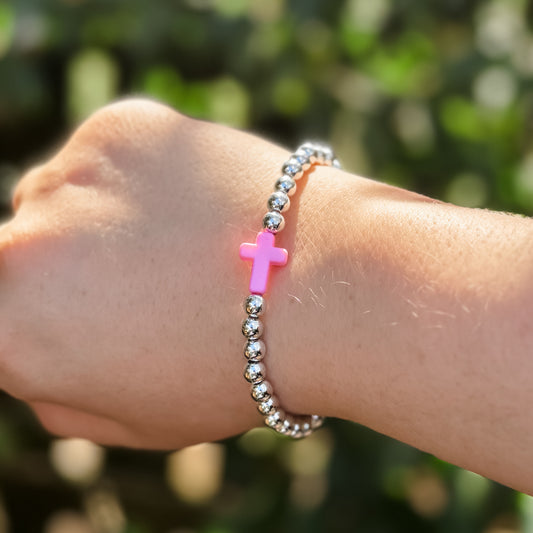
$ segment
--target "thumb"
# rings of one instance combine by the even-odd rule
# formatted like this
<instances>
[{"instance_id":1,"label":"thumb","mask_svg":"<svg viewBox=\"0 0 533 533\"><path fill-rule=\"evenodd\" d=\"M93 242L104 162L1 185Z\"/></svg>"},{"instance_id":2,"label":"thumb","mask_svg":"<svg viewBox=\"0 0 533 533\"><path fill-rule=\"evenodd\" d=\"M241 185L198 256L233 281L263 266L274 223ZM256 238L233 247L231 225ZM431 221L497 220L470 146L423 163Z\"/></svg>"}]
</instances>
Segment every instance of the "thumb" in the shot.
<instances>
[{"instance_id":1,"label":"thumb","mask_svg":"<svg viewBox=\"0 0 533 533\"><path fill-rule=\"evenodd\" d=\"M16 316L20 313L16 302L16 290L17 282L13 280L12 272L16 270L13 265L12 256L13 245L15 241L15 217L0 223L0 292L2 296L0 300L0 388L9 394L19 398L23 396L20 386L19 370L16 363L18 359L17 354L17 342L14 333L16 321Z\"/></svg>"},{"instance_id":2,"label":"thumb","mask_svg":"<svg viewBox=\"0 0 533 533\"><path fill-rule=\"evenodd\" d=\"M7 251L10 247L13 239L13 232L14 218L4 221L0 224L0 285L5 278L5 270L7 267L7 262L6 257Z\"/></svg>"}]
</instances>

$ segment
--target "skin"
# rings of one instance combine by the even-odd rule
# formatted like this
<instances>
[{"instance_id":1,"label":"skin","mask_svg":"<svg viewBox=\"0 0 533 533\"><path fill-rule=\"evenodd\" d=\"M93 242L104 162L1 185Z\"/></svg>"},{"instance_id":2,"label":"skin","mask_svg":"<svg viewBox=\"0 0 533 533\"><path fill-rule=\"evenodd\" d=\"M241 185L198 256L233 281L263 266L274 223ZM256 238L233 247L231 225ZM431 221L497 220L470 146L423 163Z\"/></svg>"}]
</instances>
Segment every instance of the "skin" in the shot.
<instances>
[{"instance_id":1,"label":"skin","mask_svg":"<svg viewBox=\"0 0 533 533\"><path fill-rule=\"evenodd\" d=\"M289 152L253 135L189 119L162 105L144 100L128 100L103 108L87 120L50 161L29 171L13 192L14 217L0 228L0 387L31 406L41 423L55 435L84 437L108 445L170 449L231 436L262 424L242 375L244 340L239 330L251 267L237 257L240 243L255 241L268 195ZM533 333L528 321L533 312L533 225L529 218L457 207L323 166L301 179L276 245L289 249L289 266L272 271L264 321L267 374L283 407L290 412L320 414L354 421L532 495L533 403Z\"/></svg>"}]
</instances>

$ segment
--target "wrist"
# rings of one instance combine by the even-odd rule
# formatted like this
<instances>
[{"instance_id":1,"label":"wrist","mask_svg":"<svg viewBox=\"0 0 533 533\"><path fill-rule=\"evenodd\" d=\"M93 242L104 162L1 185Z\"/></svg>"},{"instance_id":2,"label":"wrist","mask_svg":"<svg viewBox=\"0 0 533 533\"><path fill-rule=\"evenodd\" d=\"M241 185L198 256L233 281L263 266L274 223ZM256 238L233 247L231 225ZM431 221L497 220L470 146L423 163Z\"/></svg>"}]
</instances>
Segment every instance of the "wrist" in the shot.
<instances>
[{"instance_id":1,"label":"wrist","mask_svg":"<svg viewBox=\"0 0 533 533\"><path fill-rule=\"evenodd\" d=\"M346 253L349 229L346 225L346 217L352 210L359 186L354 176L330 167L317 167L298 182L299 190L286 217L286 228L279 236L276 244L289 250L289 264L273 276L267 310L265 340L268 350L268 376L283 407L290 412L335 416L336 412L334 384L334 375L340 363L337 352L343 341L344 314L346 302L339 302L339 293L346 293L349 259Z\"/></svg>"},{"instance_id":2,"label":"wrist","mask_svg":"<svg viewBox=\"0 0 533 533\"><path fill-rule=\"evenodd\" d=\"M396 244L383 233L384 219L392 222L395 203L423 204L434 201L422 196L332 168L318 167L305 179L299 192L298 202L287 216L289 231L285 230L279 245L287 248L291 256L290 266L278 274L270 298L269 326L266 334L269 347L269 374L280 399L287 409L296 412L308 412L360 421L364 419L364 390L367 385L361 377L366 374L363 367L371 367L373 354L377 350L386 353L382 326L394 291L394 269L389 269Z\"/></svg>"}]
</instances>

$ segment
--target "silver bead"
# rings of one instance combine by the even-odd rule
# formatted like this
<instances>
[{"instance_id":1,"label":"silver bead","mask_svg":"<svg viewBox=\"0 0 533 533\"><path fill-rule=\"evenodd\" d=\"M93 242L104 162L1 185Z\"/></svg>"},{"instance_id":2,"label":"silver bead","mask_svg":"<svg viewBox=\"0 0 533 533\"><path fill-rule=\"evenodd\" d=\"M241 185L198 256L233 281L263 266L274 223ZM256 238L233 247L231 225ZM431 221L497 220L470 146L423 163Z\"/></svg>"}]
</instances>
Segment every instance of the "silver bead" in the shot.
<instances>
[{"instance_id":1,"label":"silver bead","mask_svg":"<svg viewBox=\"0 0 533 533\"><path fill-rule=\"evenodd\" d=\"M323 424L325 419L321 416L317 415L311 415L311 420L310 424L312 429L316 429L320 428Z\"/></svg>"},{"instance_id":2,"label":"silver bead","mask_svg":"<svg viewBox=\"0 0 533 533\"><path fill-rule=\"evenodd\" d=\"M297 421L293 421L292 427L290 433L289 431L289 436L295 439L299 439L303 437L303 436L300 425Z\"/></svg>"},{"instance_id":3,"label":"silver bead","mask_svg":"<svg viewBox=\"0 0 533 533\"><path fill-rule=\"evenodd\" d=\"M291 157L282 167L282 171L284 174L289 176L295 180L297 180L303 176L303 169L298 161Z\"/></svg>"},{"instance_id":4,"label":"silver bead","mask_svg":"<svg viewBox=\"0 0 533 533\"><path fill-rule=\"evenodd\" d=\"M325 145L320 145L319 152L319 156L322 163L323 164L330 166L332 166L335 156L332 149L329 146Z\"/></svg>"},{"instance_id":5,"label":"silver bead","mask_svg":"<svg viewBox=\"0 0 533 533\"><path fill-rule=\"evenodd\" d=\"M323 145L318 145L318 143L315 147L316 163L320 165L324 165L327 164L327 154L325 150Z\"/></svg>"},{"instance_id":6,"label":"silver bead","mask_svg":"<svg viewBox=\"0 0 533 533\"><path fill-rule=\"evenodd\" d=\"M266 368L264 364L259 362L249 362L246 366L244 370L244 376L247 381L253 384L262 382L265 378Z\"/></svg>"},{"instance_id":7,"label":"silver bead","mask_svg":"<svg viewBox=\"0 0 533 533\"><path fill-rule=\"evenodd\" d=\"M272 396L258 403L257 408L262 415L267 416L274 412L279 406L277 398Z\"/></svg>"},{"instance_id":8,"label":"silver bead","mask_svg":"<svg viewBox=\"0 0 533 533\"><path fill-rule=\"evenodd\" d=\"M291 158L298 162L302 168L303 172L307 170L311 167L311 163L310 156L313 155L313 150L304 150L300 151L300 149L295 152Z\"/></svg>"},{"instance_id":9,"label":"silver bead","mask_svg":"<svg viewBox=\"0 0 533 533\"><path fill-rule=\"evenodd\" d=\"M258 361L262 360L266 352L266 347L262 340L249 340L245 345L244 350L244 354L247 359L251 361Z\"/></svg>"},{"instance_id":10,"label":"silver bead","mask_svg":"<svg viewBox=\"0 0 533 533\"><path fill-rule=\"evenodd\" d=\"M300 146L297 150L296 152L299 153L305 153L309 159L310 163L313 164L317 162L317 151L316 144L311 142L306 142Z\"/></svg>"},{"instance_id":11,"label":"silver bead","mask_svg":"<svg viewBox=\"0 0 533 533\"><path fill-rule=\"evenodd\" d=\"M312 416L306 415L300 415L294 418L294 422L290 436L297 439L300 439L310 435L314 431L311 424Z\"/></svg>"},{"instance_id":12,"label":"silver bead","mask_svg":"<svg viewBox=\"0 0 533 533\"><path fill-rule=\"evenodd\" d=\"M292 433L293 427L292 421L288 418L286 418L282 421L281 425L279 425L275 428L278 433L285 435L289 435Z\"/></svg>"},{"instance_id":13,"label":"silver bead","mask_svg":"<svg viewBox=\"0 0 533 533\"><path fill-rule=\"evenodd\" d=\"M249 315L253 315L256 317L262 315L265 309L265 303L264 298L260 295L256 294L252 294L247 296L244 303L244 308L245 312Z\"/></svg>"},{"instance_id":14,"label":"silver bead","mask_svg":"<svg viewBox=\"0 0 533 533\"><path fill-rule=\"evenodd\" d=\"M290 201L289 196L285 193L281 191L277 191L272 193L267 202L267 205L270 211L284 212L288 211L290 206Z\"/></svg>"},{"instance_id":15,"label":"silver bead","mask_svg":"<svg viewBox=\"0 0 533 533\"><path fill-rule=\"evenodd\" d=\"M301 424L301 428L302 436L305 437L309 436L313 431L309 422L303 422L305 423Z\"/></svg>"},{"instance_id":16,"label":"silver bead","mask_svg":"<svg viewBox=\"0 0 533 533\"><path fill-rule=\"evenodd\" d=\"M262 323L259 319L251 317L247 317L242 323L242 331L243 335L249 339L257 339L262 336L263 331L263 327Z\"/></svg>"},{"instance_id":17,"label":"silver bead","mask_svg":"<svg viewBox=\"0 0 533 533\"><path fill-rule=\"evenodd\" d=\"M334 168L341 169L342 167L340 161L336 158L332 160L332 165Z\"/></svg>"},{"instance_id":18,"label":"silver bead","mask_svg":"<svg viewBox=\"0 0 533 533\"><path fill-rule=\"evenodd\" d=\"M292 196L296 191L296 182L289 176L284 175L277 180L275 184L275 190L280 191L285 193L289 196Z\"/></svg>"},{"instance_id":19,"label":"silver bead","mask_svg":"<svg viewBox=\"0 0 533 533\"><path fill-rule=\"evenodd\" d=\"M272 413L265 418L265 424L270 427L274 429L275 429L281 426L285 417L285 413L282 409L278 409Z\"/></svg>"},{"instance_id":20,"label":"silver bead","mask_svg":"<svg viewBox=\"0 0 533 533\"><path fill-rule=\"evenodd\" d=\"M265 380L265 381L252 385L251 391L251 395L254 400L258 402L262 401L269 398L272 393L272 387L270 383Z\"/></svg>"},{"instance_id":21,"label":"silver bead","mask_svg":"<svg viewBox=\"0 0 533 533\"><path fill-rule=\"evenodd\" d=\"M267 212L263 218L263 228L274 234L280 231L284 228L285 222L283 215L282 215L276 211Z\"/></svg>"}]
</instances>

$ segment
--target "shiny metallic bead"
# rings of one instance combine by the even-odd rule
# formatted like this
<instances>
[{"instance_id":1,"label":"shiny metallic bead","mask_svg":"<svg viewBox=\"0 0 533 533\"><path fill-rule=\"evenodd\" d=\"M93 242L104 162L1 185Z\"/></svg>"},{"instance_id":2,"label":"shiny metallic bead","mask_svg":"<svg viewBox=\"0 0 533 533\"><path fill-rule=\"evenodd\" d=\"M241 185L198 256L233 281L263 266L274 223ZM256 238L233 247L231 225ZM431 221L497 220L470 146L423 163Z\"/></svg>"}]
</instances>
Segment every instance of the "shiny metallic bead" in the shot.
<instances>
[{"instance_id":1,"label":"shiny metallic bead","mask_svg":"<svg viewBox=\"0 0 533 533\"><path fill-rule=\"evenodd\" d=\"M293 425L292 421L290 417L288 417L283 420L281 424L278 424L275 428L278 433L285 435L289 435L291 434L293 429Z\"/></svg>"},{"instance_id":2,"label":"shiny metallic bead","mask_svg":"<svg viewBox=\"0 0 533 533\"><path fill-rule=\"evenodd\" d=\"M299 162L295 159L291 157L282 167L282 171L284 174L289 176L295 180L297 180L303 176L303 169Z\"/></svg>"},{"instance_id":3,"label":"shiny metallic bead","mask_svg":"<svg viewBox=\"0 0 533 533\"><path fill-rule=\"evenodd\" d=\"M289 176L284 175L277 180L275 184L275 190L283 192L289 196L292 196L296 191L296 182Z\"/></svg>"},{"instance_id":4,"label":"shiny metallic bead","mask_svg":"<svg viewBox=\"0 0 533 533\"><path fill-rule=\"evenodd\" d=\"M305 437L310 435L313 431L309 422L305 422L301 424L301 428L302 436Z\"/></svg>"},{"instance_id":5,"label":"shiny metallic bead","mask_svg":"<svg viewBox=\"0 0 533 533\"><path fill-rule=\"evenodd\" d=\"M258 402L268 399L272 394L272 387L270 383L266 380L259 383L252 385L251 391L251 395L254 400Z\"/></svg>"},{"instance_id":6,"label":"shiny metallic bead","mask_svg":"<svg viewBox=\"0 0 533 533\"><path fill-rule=\"evenodd\" d=\"M259 319L251 317L247 317L242 323L242 331L243 335L249 339L257 339L262 336L263 330L263 324Z\"/></svg>"},{"instance_id":7,"label":"shiny metallic bead","mask_svg":"<svg viewBox=\"0 0 533 533\"><path fill-rule=\"evenodd\" d=\"M296 153L305 153L308 158L311 164L313 164L317 161L316 152L316 144L311 142L305 142L297 149Z\"/></svg>"},{"instance_id":8,"label":"shiny metallic bead","mask_svg":"<svg viewBox=\"0 0 533 533\"><path fill-rule=\"evenodd\" d=\"M258 361L262 360L266 352L266 347L263 341L259 340L250 340L245 344L244 351L244 355L248 360L253 361Z\"/></svg>"},{"instance_id":9,"label":"shiny metallic bead","mask_svg":"<svg viewBox=\"0 0 533 533\"><path fill-rule=\"evenodd\" d=\"M277 409L271 414L267 416L264 420L266 425L274 429L275 429L281 426L285 417L285 412L281 409Z\"/></svg>"},{"instance_id":10,"label":"shiny metallic bead","mask_svg":"<svg viewBox=\"0 0 533 533\"><path fill-rule=\"evenodd\" d=\"M267 202L267 206L271 211L284 212L288 211L290 206L290 201L289 196L285 193L281 191L276 191L272 193Z\"/></svg>"},{"instance_id":11,"label":"shiny metallic bead","mask_svg":"<svg viewBox=\"0 0 533 533\"><path fill-rule=\"evenodd\" d=\"M292 158L299 163L302 168L304 172L310 168L312 164L310 158L311 155L313 155L313 150L308 151L304 150L300 151L300 149L293 154Z\"/></svg>"},{"instance_id":12,"label":"shiny metallic bead","mask_svg":"<svg viewBox=\"0 0 533 533\"><path fill-rule=\"evenodd\" d=\"M260 294L249 294L244 303L244 308L248 316L242 323L242 331L247 339L244 348L244 353L247 363L244 369L244 377L251 385L251 395L257 403L257 409L265 418L265 424L281 434L300 439L309 435L324 423L324 417L317 415L293 415L285 413L273 395L272 386L265 378L266 368L262 361L266 351L265 345L259 338L263 332L263 326L259 318L265 311L265 302ZM290 207L290 198L298 188L296 182L313 164L323 164L340 168L340 164L329 146L311 142L302 144L298 149L282 167L283 174L276 182L274 190L267 202L269 211L263 218L263 228L271 233L275 234L284 228L285 221L282 212L286 212Z\"/></svg>"},{"instance_id":13,"label":"shiny metallic bead","mask_svg":"<svg viewBox=\"0 0 533 533\"><path fill-rule=\"evenodd\" d=\"M278 399L274 396L272 396L258 403L257 408L262 415L267 416L274 412L279 406Z\"/></svg>"},{"instance_id":14,"label":"shiny metallic bead","mask_svg":"<svg viewBox=\"0 0 533 533\"><path fill-rule=\"evenodd\" d=\"M311 419L310 424L312 429L317 429L323 425L324 421L324 417L317 415L311 415Z\"/></svg>"},{"instance_id":15,"label":"shiny metallic bead","mask_svg":"<svg viewBox=\"0 0 533 533\"><path fill-rule=\"evenodd\" d=\"M266 368L264 364L259 362L249 362L246 366L244 370L244 376L247 381L253 384L262 382L265 378Z\"/></svg>"},{"instance_id":16,"label":"shiny metallic bead","mask_svg":"<svg viewBox=\"0 0 533 533\"><path fill-rule=\"evenodd\" d=\"M325 145L321 145L320 148L320 153L322 160L323 164L325 164L329 166L332 166L334 159L335 161L335 156L333 151L329 146Z\"/></svg>"},{"instance_id":17,"label":"shiny metallic bead","mask_svg":"<svg viewBox=\"0 0 533 533\"><path fill-rule=\"evenodd\" d=\"M292 426L292 428L289 434L292 438L299 439L303 437L303 433L302 433L300 425L298 422L294 422Z\"/></svg>"},{"instance_id":18,"label":"shiny metallic bead","mask_svg":"<svg viewBox=\"0 0 533 533\"><path fill-rule=\"evenodd\" d=\"M319 144L315 146L316 152L316 159L318 164L331 166L333 161L335 157L332 150L328 146Z\"/></svg>"},{"instance_id":19,"label":"shiny metallic bead","mask_svg":"<svg viewBox=\"0 0 533 533\"><path fill-rule=\"evenodd\" d=\"M245 312L249 315L253 315L256 317L262 315L265 309L265 301L263 296L256 294L252 294L247 296L244 303L244 308Z\"/></svg>"},{"instance_id":20,"label":"shiny metallic bead","mask_svg":"<svg viewBox=\"0 0 533 533\"><path fill-rule=\"evenodd\" d=\"M332 160L332 165L334 168L341 169L342 167L340 161L336 158Z\"/></svg>"},{"instance_id":21,"label":"shiny metallic bead","mask_svg":"<svg viewBox=\"0 0 533 533\"><path fill-rule=\"evenodd\" d=\"M270 232L275 234L280 231L284 228L285 222L283 215L282 215L276 211L268 211L263 218L263 228Z\"/></svg>"}]
</instances>

